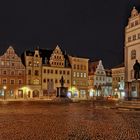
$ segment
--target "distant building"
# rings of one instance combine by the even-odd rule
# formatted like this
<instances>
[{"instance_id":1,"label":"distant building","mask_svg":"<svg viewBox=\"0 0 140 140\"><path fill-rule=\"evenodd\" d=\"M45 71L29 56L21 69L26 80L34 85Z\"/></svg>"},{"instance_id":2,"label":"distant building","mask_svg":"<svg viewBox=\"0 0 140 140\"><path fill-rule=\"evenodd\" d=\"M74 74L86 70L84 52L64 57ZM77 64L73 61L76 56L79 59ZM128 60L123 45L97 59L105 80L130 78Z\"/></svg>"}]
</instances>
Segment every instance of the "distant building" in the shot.
<instances>
[{"instance_id":1,"label":"distant building","mask_svg":"<svg viewBox=\"0 0 140 140\"><path fill-rule=\"evenodd\" d=\"M84 58L69 56L70 63L72 67L72 71L71 75L72 81L72 86L70 90L72 94L72 98L74 98L87 99L88 97L88 60L90 59Z\"/></svg>"},{"instance_id":2,"label":"distant building","mask_svg":"<svg viewBox=\"0 0 140 140\"><path fill-rule=\"evenodd\" d=\"M111 90L110 88L111 88L110 86L111 82L109 78L110 76L108 72L107 74L109 75L106 75L106 69L105 71L104 67L102 63L102 60L97 60L93 61L89 61L89 72L88 77L89 75L89 82L88 80L89 86L89 93L91 97L94 96L108 96L106 95L110 94Z\"/></svg>"},{"instance_id":3,"label":"distant building","mask_svg":"<svg viewBox=\"0 0 140 140\"><path fill-rule=\"evenodd\" d=\"M25 90L24 87L26 82L25 77L25 68L23 64L22 63L21 59L15 52L12 46L10 46L3 55L0 56L0 98L7 99L25 98L24 91Z\"/></svg>"},{"instance_id":4,"label":"distant building","mask_svg":"<svg viewBox=\"0 0 140 140\"><path fill-rule=\"evenodd\" d=\"M29 98L33 98L37 97L37 98L41 97L41 98L46 96L49 97L55 96L56 98L57 87L61 87L60 80L63 75L64 81L64 86L68 88L72 87L71 86L71 66L68 57L59 47L60 46L55 46L57 47L53 50L47 49L35 49L35 51L25 51L24 53L24 57L26 69L26 80L28 92L28 96Z\"/></svg>"},{"instance_id":5,"label":"distant building","mask_svg":"<svg viewBox=\"0 0 140 140\"><path fill-rule=\"evenodd\" d=\"M138 60L140 63L140 15L137 10L136 10L134 6L132 12L131 10L131 15L128 21L128 25L125 28L125 46L124 50L125 54L125 89L128 97L140 97L140 78L139 81L135 81L134 77L134 73L133 66L136 60Z\"/></svg>"},{"instance_id":6,"label":"distant building","mask_svg":"<svg viewBox=\"0 0 140 140\"><path fill-rule=\"evenodd\" d=\"M71 88L71 65L69 61L68 55L63 51L61 50L59 46L55 46L57 47L53 50L50 50L40 49L40 54L42 58L42 84L43 96L48 96L46 95L52 96L56 96L57 88L61 86L60 80L62 77L63 75L64 81L64 87L69 88L67 89Z\"/></svg>"},{"instance_id":7,"label":"distant building","mask_svg":"<svg viewBox=\"0 0 140 140\"><path fill-rule=\"evenodd\" d=\"M124 98L125 96L125 85L124 87L125 84L125 80L124 82L125 76L125 70L124 63L121 64L113 68L112 69L112 89L113 95L119 98Z\"/></svg>"},{"instance_id":8,"label":"distant building","mask_svg":"<svg viewBox=\"0 0 140 140\"><path fill-rule=\"evenodd\" d=\"M42 59L41 57L38 49L34 49L36 50L34 52L30 51L25 51L22 56L22 59L24 64L26 68L26 91L25 95L26 93L26 98L40 98L38 97L42 96L42 89L41 91L42 87Z\"/></svg>"},{"instance_id":9,"label":"distant building","mask_svg":"<svg viewBox=\"0 0 140 140\"><path fill-rule=\"evenodd\" d=\"M106 81L104 94L105 96L109 96L112 95L112 71L109 69L105 69L106 75Z\"/></svg>"}]
</instances>

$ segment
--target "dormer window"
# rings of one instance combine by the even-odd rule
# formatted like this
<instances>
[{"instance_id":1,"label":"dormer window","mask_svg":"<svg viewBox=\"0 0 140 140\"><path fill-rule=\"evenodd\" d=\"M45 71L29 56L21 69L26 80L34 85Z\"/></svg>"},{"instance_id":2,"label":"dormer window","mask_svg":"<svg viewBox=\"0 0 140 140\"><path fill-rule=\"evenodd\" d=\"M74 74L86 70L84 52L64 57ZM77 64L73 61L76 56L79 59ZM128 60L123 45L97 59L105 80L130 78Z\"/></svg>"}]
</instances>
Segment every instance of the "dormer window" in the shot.
<instances>
[{"instance_id":1,"label":"dormer window","mask_svg":"<svg viewBox=\"0 0 140 140\"><path fill-rule=\"evenodd\" d=\"M37 53L35 56L38 57Z\"/></svg>"}]
</instances>

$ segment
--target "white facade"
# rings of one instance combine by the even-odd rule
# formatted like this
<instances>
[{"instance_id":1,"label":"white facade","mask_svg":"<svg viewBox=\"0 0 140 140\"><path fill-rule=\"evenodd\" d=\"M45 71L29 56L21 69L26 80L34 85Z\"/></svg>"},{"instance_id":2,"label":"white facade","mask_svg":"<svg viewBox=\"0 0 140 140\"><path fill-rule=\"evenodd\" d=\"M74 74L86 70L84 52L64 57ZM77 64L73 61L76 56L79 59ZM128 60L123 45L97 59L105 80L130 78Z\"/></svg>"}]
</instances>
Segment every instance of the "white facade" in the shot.
<instances>
[{"instance_id":1,"label":"white facade","mask_svg":"<svg viewBox=\"0 0 140 140\"><path fill-rule=\"evenodd\" d=\"M102 60L97 60L99 61L93 61L89 62L89 93L92 97L92 95L95 96L102 96L100 95L106 96L110 95L112 92L112 87L111 85L112 79L111 75L107 75L110 73L107 74L105 69L104 68L103 63L102 65Z\"/></svg>"},{"instance_id":2,"label":"white facade","mask_svg":"<svg viewBox=\"0 0 140 140\"><path fill-rule=\"evenodd\" d=\"M138 91L136 94L136 82L135 84L133 65L134 65L136 60L138 60L139 63L140 61L140 14L133 6L133 9L131 13L131 16L128 21L128 24L125 29L125 83L127 96L133 96L137 97Z\"/></svg>"}]
</instances>

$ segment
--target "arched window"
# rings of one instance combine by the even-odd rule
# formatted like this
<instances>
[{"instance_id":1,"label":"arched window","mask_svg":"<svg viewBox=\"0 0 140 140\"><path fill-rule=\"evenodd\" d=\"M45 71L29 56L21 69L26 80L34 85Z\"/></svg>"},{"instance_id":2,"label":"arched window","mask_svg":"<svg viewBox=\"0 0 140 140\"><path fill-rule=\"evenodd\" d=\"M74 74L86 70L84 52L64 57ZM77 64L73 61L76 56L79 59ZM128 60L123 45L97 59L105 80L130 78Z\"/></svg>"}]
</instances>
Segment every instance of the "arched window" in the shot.
<instances>
[{"instance_id":1,"label":"arched window","mask_svg":"<svg viewBox=\"0 0 140 140\"><path fill-rule=\"evenodd\" d=\"M136 59L136 50L132 50L131 53L131 59Z\"/></svg>"}]
</instances>

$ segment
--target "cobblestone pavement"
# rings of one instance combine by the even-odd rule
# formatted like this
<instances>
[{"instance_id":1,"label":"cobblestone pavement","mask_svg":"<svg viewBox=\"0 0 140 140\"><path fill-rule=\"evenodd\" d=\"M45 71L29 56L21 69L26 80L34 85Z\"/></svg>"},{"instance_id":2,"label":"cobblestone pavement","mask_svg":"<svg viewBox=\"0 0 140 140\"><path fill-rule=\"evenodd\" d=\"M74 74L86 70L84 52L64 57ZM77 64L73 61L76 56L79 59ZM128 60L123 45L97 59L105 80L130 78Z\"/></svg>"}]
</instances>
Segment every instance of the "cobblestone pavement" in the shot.
<instances>
[{"instance_id":1,"label":"cobblestone pavement","mask_svg":"<svg viewBox=\"0 0 140 140\"><path fill-rule=\"evenodd\" d=\"M10 104L0 104L0 140L140 140L140 111L121 111L114 109L110 109L106 107L113 106L113 104L104 103L100 102L92 103L81 103L59 104L49 104L45 102L17 102Z\"/></svg>"}]
</instances>

